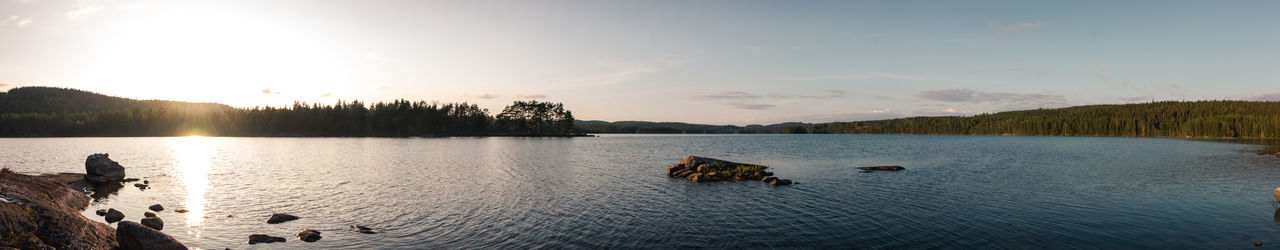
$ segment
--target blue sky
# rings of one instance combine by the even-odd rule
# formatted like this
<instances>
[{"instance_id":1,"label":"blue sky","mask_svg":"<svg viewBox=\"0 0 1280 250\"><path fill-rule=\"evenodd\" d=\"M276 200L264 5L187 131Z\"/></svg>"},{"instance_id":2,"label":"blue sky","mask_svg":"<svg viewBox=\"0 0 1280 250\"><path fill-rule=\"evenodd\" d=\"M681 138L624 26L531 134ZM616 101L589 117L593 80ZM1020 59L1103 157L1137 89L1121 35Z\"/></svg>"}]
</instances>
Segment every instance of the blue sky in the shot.
<instances>
[{"instance_id":1,"label":"blue sky","mask_svg":"<svg viewBox=\"0 0 1280 250\"><path fill-rule=\"evenodd\" d=\"M494 111L518 98L562 102L582 119L672 121L721 124L848 121L926 115L954 115L1092 104L1215 99L1280 100L1280 31L1279 1L768 1L82 1L0 0L0 88L33 85L71 87L133 98L219 102L237 106L282 105L296 100L325 103L355 99L377 101L399 98L477 103Z\"/></svg>"}]
</instances>

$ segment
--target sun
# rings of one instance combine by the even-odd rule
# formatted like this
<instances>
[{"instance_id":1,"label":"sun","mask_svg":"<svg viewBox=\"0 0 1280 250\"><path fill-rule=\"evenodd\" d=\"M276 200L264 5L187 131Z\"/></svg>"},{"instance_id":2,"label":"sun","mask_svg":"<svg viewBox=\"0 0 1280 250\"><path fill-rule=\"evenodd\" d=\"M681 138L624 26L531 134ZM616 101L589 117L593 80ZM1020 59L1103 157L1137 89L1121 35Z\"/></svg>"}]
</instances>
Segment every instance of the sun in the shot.
<instances>
[{"instance_id":1,"label":"sun","mask_svg":"<svg viewBox=\"0 0 1280 250\"><path fill-rule=\"evenodd\" d=\"M283 105L303 97L319 96L350 80L343 64L344 59L335 50L334 42L321 36L306 26L294 25L285 20L224 7L201 6L201 8L173 9L115 23L98 43L94 58L79 81L85 84L108 89L117 93L129 93L139 98L224 103L236 106ZM262 89L271 89L273 93L263 94Z\"/></svg>"}]
</instances>

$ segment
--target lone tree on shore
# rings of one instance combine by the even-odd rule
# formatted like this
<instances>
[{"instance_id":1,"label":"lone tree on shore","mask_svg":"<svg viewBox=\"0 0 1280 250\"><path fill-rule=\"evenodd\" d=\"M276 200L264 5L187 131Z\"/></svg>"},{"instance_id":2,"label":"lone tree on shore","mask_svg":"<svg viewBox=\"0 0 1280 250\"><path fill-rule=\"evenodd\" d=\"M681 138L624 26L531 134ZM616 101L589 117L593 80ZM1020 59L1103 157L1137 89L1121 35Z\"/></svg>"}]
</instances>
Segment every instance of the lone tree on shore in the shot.
<instances>
[{"instance_id":1,"label":"lone tree on shore","mask_svg":"<svg viewBox=\"0 0 1280 250\"><path fill-rule=\"evenodd\" d=\"M531 135L572 135L574 126L574 118L571 111L565 109L561 103L532 101L516 101L511 105L504 108L503 112L497 115L495 123L497 127L504 128L513 133Z\"/></svg>"}]
</instances>

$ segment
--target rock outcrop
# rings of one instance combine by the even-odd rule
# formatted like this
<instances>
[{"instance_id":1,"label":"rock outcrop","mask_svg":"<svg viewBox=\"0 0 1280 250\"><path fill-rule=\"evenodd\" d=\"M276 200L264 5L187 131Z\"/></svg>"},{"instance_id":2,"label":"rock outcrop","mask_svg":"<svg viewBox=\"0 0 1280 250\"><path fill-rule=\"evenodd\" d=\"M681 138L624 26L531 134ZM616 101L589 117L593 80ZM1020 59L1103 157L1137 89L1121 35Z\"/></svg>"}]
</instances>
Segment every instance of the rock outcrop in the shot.
<instances>
[{"instance_id":1,"label":"rock outcrop","mask_svg":"<svg viewBox=\"0 0 1280 250\"><path fill-rule=\"evenodd\" d=\"M179 249L186 250L186 246L169 236L144 225L130 221L123 221L117 224L116 234L119 242L120 248L128 250L140 249Z\"/></svg>"},{"instance_id":2,"label":"rock outcrop","mask_svg":"<svg viewBox=\"0 0 1280 250\"><path fill-rule=\"evenodd\" d=\"M906 169L900 166L873 166L871 167L860 167L859 169L862 171L894 171L902 170Z\"/></svg>"},{"instance_id":3,"label":"rock outcrop","mask_svg":"<svg viewBox=\"0 0 1280 250\"><path fill-rule=\"evenodd\" d=\"M86 171L85 180L88 182L96 185L110 182L114 182L118 183L124 180L125 174L125 170L123 166L108 158L108 154L94 154L87 157L85 164Z\"/></svg>"},{"instance_id":4,"label":"rock outcrop","mask_svg":"<svg viewBox=\"0 0 1280 250\"><path fill-rule=\"evenodd\" d=\"M285 222L299 219L299 217L295 216L285 213L276 213L271 215L271 216L267 221L268 224L276 224Z\"/></svg>"},{"instance_id":5,"label":"rock outcrop","mask_svg":"<svg viewBox=\"0 0 1280 250\"><path fill-rule=\"evenodd\" d=\"M320 232L310 229L306 229L301 231L296 235L300 238L299 239L305 242L313 242L317 241L321 239Z\"/></svg>"},{"instance_id":6,"label":"rock outcrop","mask_svg":"<svg viewBox=\"0 0 1280 250\"><path fill-rule=\"evenodd\" d=\"M282 242L286 242L285 238L281 237L275 237L267 235L261 234L254 234L249 236L248 243L250 244L267 243Z\"/></svg>"},{"instance_id":7,"label":"rock outcrop","mask_svg":"<svg viewBox=\"0 0 1280 250\"><path fill-rule=\"evenodd\" d=\"M112 249L118 245L113 229L108 225L93 221L85 217L80 213L89 205L90 197L84 193L67 187L68 183L83 180L84 176L76 174L60 174L52 176L35 176L13 173L0 178L0 195L6 198L0 205L0 246L8 246L23 249Z\"/></svg>"},{"instance_id":8,"label":"rock outcrop","mask_svg":"<svg viewBox=\"0 0 1280 250\"><path fill-rule=\"evenodd\" d=\"M771 184L775 186L792 184L790 180L782 180L778 181L777 177L772 177L773 173L764 170L769 167L753 164L746 164L726 161L717 159L693 156L688 156L683 160L668 168L668 176L674 178L680 178L687 179L696 183L720 182L729 181L763 181Z\"/></svg>"}]
</instances>

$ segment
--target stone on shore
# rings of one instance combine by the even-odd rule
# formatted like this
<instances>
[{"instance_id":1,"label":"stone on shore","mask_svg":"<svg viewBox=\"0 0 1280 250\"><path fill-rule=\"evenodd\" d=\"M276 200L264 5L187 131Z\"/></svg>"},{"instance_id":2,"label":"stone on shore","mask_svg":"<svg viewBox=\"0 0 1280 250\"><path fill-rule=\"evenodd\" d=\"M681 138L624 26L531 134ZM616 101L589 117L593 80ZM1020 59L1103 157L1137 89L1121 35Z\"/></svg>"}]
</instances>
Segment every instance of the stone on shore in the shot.
<instances>
[{"instance_id":1,"label":"stone on shore","mask_svg":"<svg viewBox=\"0 0 1280 250\"><path fill-rule=\"evenodd\" d=\"M163 220L153 215L152 216L146 217L140 220L140 223L143 225L156 230L162 230L164 225L164 224Z\"/></svg>"},{"instance_id":2,"label":"stone on shore","mask_svg":"<svg viewBox=\"0 0 1280 250\"><path fill-rule=\"evenodd\" d=\"M125 170L123 166L108 158L108 154L93 154L87 157L85 164L86 171L85 180L93 184L101 184L111 182L122 182L125 176Z\"/></svg>"},{"instance_id":3,"label":"stone on shore","mask_svg":"<svg viewBox=\"0 0 1280 250\"><path fill-rule=\"evenodd\" d=\"M250 244L267 243L282 242L286 242L286 239L282 237L275 237L262 234L254 234L249 236L248 243Z\"/></svg>"},{"instance_id":4,"label":"stone on shore","mask_svg":"<svg viewBox=\"0 0 1280 250\"><path fill-rule=\"evenodd\" d=\"M158 212L164 210L164 208L162 205L158 204L155 204L150 206L149 205L148 209L154 211Z\"/></svg>"},{"instance_id":5,"label":"stone on shore","mask_svg":"<svg viewBox=\"0 0 1280 250\"><path fill-rule=\"evenodd\" d=\"M114 223L120 221L124 218L125 218L125 215L121 212L112 208L109 208L105 216L105 218L106 222L110 223Z\"/></svg>"},{"instance_id":6,"label":"stone on shore","mask_svg":"<svg viewBox=\"0 0 1280 250\"><path fill-rule=\"evenodd\" d=\"M296 235L300 238L299 239L305 242L313 242L317 241L321 239L320 232L310 229L306 229L301 231Z\"/></svg>"},{"instance_id":7,"label":"stone on shore","mask_svg":"<svg viewBox=\"0 0 1280 250\"><path fill-rule=\"evenodd\" d=\"M143 249L188 249L182 243L163 233L138 223L130 221L123 221L117 224L116 236L121 248L126 250Z\"/></svg>"},{"instance_id":8,"label":"stone on shore","mask_svg":"<svg viewBox=\"0 0 1280 250\"><path fill-rule=\"evenodd\" d=\"M271 216L267 221L268 224L276 224L285 222L299 219L299 217L295 216L285 213L276 213L271 215Z\"/></svg>"}]
</instances>

